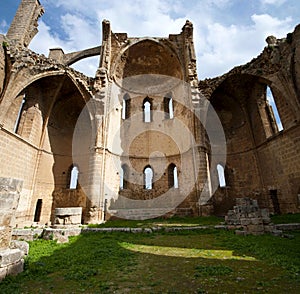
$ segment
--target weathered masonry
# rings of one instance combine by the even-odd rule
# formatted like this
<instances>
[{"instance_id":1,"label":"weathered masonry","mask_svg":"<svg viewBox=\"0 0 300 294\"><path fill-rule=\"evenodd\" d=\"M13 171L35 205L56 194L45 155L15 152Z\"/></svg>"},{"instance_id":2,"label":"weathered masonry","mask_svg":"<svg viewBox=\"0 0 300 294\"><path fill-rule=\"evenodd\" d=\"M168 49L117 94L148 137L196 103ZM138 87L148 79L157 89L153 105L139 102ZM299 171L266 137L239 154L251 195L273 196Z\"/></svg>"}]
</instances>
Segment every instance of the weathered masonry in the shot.
<instances>
[{"instance_id":1,"label":"weathered masonry","mask_svg":"<svg viewBox=\"0 0 300 294\"><path fill-rule=\"evenodd\" d=\"M56 221L68 222L73 216L64 215L62 211L82 211L81 223L96 223L113 216L117 217L142 219L149 217L179 215L224 215L235 203L236 198L247 197L256 199L260 207L267 208L274 213L299 213L300 196L300 25L284 39L267 38L267 45L259 56L245 65L237 67L221 77L199 81L197 77L193 37L193 25L188 20L184 25L180 34L171 34L166 38L133 38L124 33L112 33L109 21L103 20L103 40L100 46L78 52L66 53L60 48L51 49L48 58L27 49L37 30L37 20L44 12L39 0L22 0L19 8L6 36L0 35L1 44L0 53L0 152L1 156L0 177L22 183L15 215L15 225L20 227L37 223L42 225ZM75 62L90 56L100 56L100 63L94 77L88 77L69 66ZM55 211L63 214L56 218Z\"/></svg>"}]
</instances>

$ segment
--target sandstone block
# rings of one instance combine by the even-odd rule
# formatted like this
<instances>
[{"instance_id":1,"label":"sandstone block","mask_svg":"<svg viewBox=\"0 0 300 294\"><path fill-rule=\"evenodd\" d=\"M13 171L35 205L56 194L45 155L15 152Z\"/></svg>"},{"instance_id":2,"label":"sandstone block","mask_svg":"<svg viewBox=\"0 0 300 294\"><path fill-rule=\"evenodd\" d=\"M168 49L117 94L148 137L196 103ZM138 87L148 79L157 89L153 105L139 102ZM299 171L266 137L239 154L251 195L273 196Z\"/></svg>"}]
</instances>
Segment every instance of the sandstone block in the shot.
<instances>
[{"instance_id":1,"label":"sandstone block","mask_svg":"<svg viewBox=\"0 0 300 294\"><path fill-rule=\"evenodd\" d=\"M263 222L261 218L251 218L250 221L251 224L256 225L261 225Z\"/></svg>"},{"instance_id":2,"label":"sandstone block","mask_svg":"<svg viewBox=\"0 0 300 294\"><path fill-rule=\"evenodd\" d=\"M6 277L7 273L7 267L3 268L0 268L0 281L4 279Z\"/></svg>"},{"instance_id":3,"label":"sandstone block","mask_svg":"<svg viewBox=\"0 0 300 294\"><path fill-rule=\"evenodd\" d=\"M22 258L21 260L15 263L8 266L7 271L7 275L16 275L22 272L23 272L24 266L24 261Z\"/></svg>"},{"instance_id":4,"label":"sandstone block","mask_svg":"<svg viewBox=\"0 0 300 294\"><path fill-rule=\"evenodd\" d=\"M13 249L18 249L24 252L25 255L28 255L29 251L29 244L27 242L23 241L21 241L13 240L12 242L11 240L10 248Z\"/></svg>"},{"instance_id":5,"label":"sandstone block","mask_svg":"<svg viewBox=\"0 0 300 294\"><path fill-rule=\"evenodd\" d=\"M262 224L258 225L249 224L247 227L247 231L249 231L251 233L263 232L264 230L264 226Z\"/></svg>"},{"instance_id":6,"label":"sandstone block","mask_svg":"<svg viewBox=\"0 0 300 294\"><path fill-rule=\"evenodd\" d=\"M7 249L0 252L0 268L2 268L20 261L24 254L21 250L17 249Z\"/></svg>"}]
</instances>

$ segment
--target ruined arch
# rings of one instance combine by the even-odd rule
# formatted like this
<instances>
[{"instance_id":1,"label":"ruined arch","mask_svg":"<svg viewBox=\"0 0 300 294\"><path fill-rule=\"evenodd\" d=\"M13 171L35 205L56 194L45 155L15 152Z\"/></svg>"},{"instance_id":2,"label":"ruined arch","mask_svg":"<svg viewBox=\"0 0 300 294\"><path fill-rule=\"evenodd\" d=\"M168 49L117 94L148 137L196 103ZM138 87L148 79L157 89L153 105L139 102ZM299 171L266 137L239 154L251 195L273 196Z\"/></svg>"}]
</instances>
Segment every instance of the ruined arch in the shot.
<instances>
[{"instance_id":1,"label":"ruined arch","mask_svg":"<svg viewBox=\"0 0 300 294\"><path fill-rule=\"evenodd\" d=\"M12 169L10 176L23 179L23 189L28 192L21 194L21 201L26 202L28 206L17 212L17 218L21 218L27 215L33 222L37 201L48 204L41 211L40 219L41 223L46 223L52 218L56 207L75 206L81 206L85 212L87 198L81 188L71 191L68 186L68 169L73 163L72 153L73 149L72 142L74 130L79 116L86 107L86 103L89 98L89 93L84 91L74 80L74 76L67 74L53 74L43 74L35 76L18 86L4 98L3 103L3 127L11 137L12 144L17 144L22 152L26 153L26 157L19 157L15 159L18 169ZM17 135L13 135L13 125L16 120L16 111L11 111L20 107L15 103L16 97L20 100L26 93L26 101L24 105L25 115L20 117L21 128ZM88 165L81 168L84 172L81 180L85 180L87 176ZM88 116L89 129L94 129L93 121ZM88 134L84 141L89 142L83 144L91 144L91 138ZM22 196L28 200L22 200ZM17 75L17 79L22 77ZM93 112L88 114L92 116Z\"/></svg>"},{"instance_id":2,"label":"ruined arch","mask_svg":"<svg viewBox=\"0 0 300 294\"><path fill-rule=\"evenodd\" d=\"M182 80L184 79L184 69L174 49L167 45L153 39L146 38L128 46L117 56L112 65L112 71L115 82L124 88L124 79L127 79L131 77L143 75L156 75L167 76Z\"/></svg>"}]
</instances>

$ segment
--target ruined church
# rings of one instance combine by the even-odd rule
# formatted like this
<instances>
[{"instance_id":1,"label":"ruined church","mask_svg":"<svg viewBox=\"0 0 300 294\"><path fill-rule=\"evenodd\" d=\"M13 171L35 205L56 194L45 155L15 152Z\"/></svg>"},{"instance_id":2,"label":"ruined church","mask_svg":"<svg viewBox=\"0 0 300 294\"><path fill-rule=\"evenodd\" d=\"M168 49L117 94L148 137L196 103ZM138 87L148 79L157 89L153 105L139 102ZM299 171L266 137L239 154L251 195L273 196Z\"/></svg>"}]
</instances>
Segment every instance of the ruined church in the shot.
<instances>
[{"instance_id":1,"label":"ruined church","mask_svg":"<svg viewBox=\"0 0 300 294\"><path fill-rule=\"evenodd\" d=\"M79 215L79 224L98 223L111 218L142 219L157 217L213 215L224 215L234 206L236 198L247 197L258 200L259 206L275 214L300 212L300 26L281 40L271 36L266 39L267 43L261 54L244 65L236 67L222 76L198 81L193 38L193 24L186 20L181 32L164 37L132 37L124 33L112 32L109 20L102 21L102 43L97 47L75 52L64 53L63 48L49 48L48 58L28 49L30 42L37 32L37 21L45 12L39 0L22 0L6 35L0 35L0 179L1 227L9 226L10 220L4 212L13 209L15 213L14 226L20 227L55 223L61 211ZM88 77L70 66L78 61L92 56L99 56L99 65L94 77ZM274 102L267 100L272 95Z\"/></svg>"}]
</instances>

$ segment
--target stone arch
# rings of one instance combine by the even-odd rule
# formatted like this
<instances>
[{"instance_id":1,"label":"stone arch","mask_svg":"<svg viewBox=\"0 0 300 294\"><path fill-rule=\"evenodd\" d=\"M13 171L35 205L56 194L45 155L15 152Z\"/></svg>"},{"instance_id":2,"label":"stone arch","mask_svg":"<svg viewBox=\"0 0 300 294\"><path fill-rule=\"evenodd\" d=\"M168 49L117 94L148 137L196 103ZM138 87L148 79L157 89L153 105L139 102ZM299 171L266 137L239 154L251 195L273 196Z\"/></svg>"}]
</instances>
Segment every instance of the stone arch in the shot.
<instances>
[{"instance_id":1,"label":"stone arch","mask_svg":"<svg viewBox=\"0 0 300 294\"><path fill-rule=\"evenodd\" d=\"M31 75L28 69L22 69L16 74L14 79L10 79L9 83L5 92L5 94L2 98L0 102L1 106L0 115L0 123L7 114L8 110L14 99L24 91L27 87L31 85L35 82L44 78L48 78L57 76L58 77L65 77L69 78L77 89L81 94L86 103L93 96L87 91L83 90L83 87L80 87L76 79L72 74L67 71L63 70L58 70L43 72L39 73L35 75Z\"/></svg>"},{"instance_id":2,"label":"stone arch","mask_svg":"<svg viewBox=\"0 0 300 294\"><path fill-rule=\"evenodd\" d=\"M31 215L33 220L38 198L48 204L42 209L41 223L49 222L50 216L54 217L54 209L58 207L79 206L85 211L87 204L87 198L80 186L76 189L71 190L67 188L68 169L73 162L73 134L78 119L91 96L87 91L83 90L72 74L58 72L52 72L35 75L25 82L18 83L12 93L7 88L7 94L2 102L7 106L6 113L10 113L12 105L11 101L20 94L27 93L25 108L31 116L22 118L25 123L24 131L15 136L12 129L7 129L8 121L14 119L4 114L4 130L10 137L10 141L26 151L30 155L17 159L17 165L21 166L20 170L12 171L12 176L17 177L18 173L24 177L24 190L30 191L23 195L23 203L28 203L28 207L23 207L22 215ZM85 166L80 166L80 171L83 171L80 183L88 184L88 167L90 154L86 154ZM89 129L95 129L94 122L91 117L94 113L86 110ZM92 140L91 134L87 134L83 139L84 144L91 144ZM14 80L20 81L21 73ZM15 92L17 96L13 96Z\"/></svg>"},{"instance_id":3,"label":"stone arch","mask_svg":"<svg viewBox=\"0 0 300 294\"><path fill-rule=\"evenodd\" d=\"M146 38L127 46L118 56L114 61L112 65L112 71L114 78L118 85L122 85L122 80L130 77L147 74L168 76L183 80L184 78L184 69L177 54L173 48L154 39Z\"/></svg>"}]
</instances>

